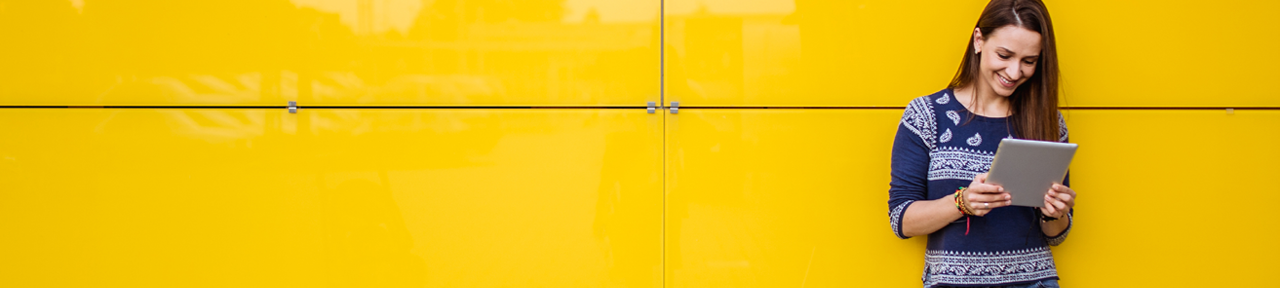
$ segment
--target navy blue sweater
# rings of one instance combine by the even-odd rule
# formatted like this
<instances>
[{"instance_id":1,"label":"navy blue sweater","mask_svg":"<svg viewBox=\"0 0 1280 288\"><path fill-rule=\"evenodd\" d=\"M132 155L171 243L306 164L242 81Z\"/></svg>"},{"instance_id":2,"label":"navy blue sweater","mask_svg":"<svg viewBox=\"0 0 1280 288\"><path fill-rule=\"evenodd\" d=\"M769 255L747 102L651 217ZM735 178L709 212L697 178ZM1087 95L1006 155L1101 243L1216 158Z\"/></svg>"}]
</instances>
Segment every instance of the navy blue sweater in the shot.
<instances>
[{"instance_id":1,"label":"navy blue sweater","mask_svg":"<svg viewBox=\"0 0 1280 288\"><path fill-rule=\"evenodd\" d=\"M898 237L906 239L902 231L902 215L914 201L950 198L959 187L968 186L975 175L988 172L1000 141L1011 136L1011 128L1006 118L992 118L973 115L947 89L911 101L904 113L895 137L892 155L889 212L891 227ZM1037 208L1017 206L996 208L983 217L963 217L928 236L925 271L922 279L926 288L938 285L957 286L983 286L1018 284L1058 278L1049 246L1061 243L1070 231L1070 225L1061 235L1047 236L1041 231ZM1061 141L1068 141L1066 126L1059 113Z\"/></svg>"}]
</instances>

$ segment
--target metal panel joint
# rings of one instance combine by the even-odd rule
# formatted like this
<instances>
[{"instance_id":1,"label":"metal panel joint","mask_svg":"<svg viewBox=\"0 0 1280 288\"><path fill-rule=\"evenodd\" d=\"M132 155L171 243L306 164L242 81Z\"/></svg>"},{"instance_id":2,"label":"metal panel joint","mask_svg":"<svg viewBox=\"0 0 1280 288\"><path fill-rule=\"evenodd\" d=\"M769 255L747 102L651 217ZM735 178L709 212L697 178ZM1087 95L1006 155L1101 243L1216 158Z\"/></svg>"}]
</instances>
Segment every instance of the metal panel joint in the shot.
<instances>
[{"instance_id":1,"label":"metal panel joint","mask_svg":"<svg viewBox=\"0 0 1280 288\"><path fill-rule=\"evenodd\" d=\"M670 113L673 114L678 114L679 106L679 102L673 101L670 105Z\"/></svg>"},{"instance_id":2,"label":"metal panel joint","mask_svg":"<svg viewBox=\"0 0 1280 288\"><path fill-rule=\"evenodd\" d=\"M298 109L296 102L297 101L288 101L288 109L289 113L294 114L296 114Z\"/></svg>"}]
</instances>

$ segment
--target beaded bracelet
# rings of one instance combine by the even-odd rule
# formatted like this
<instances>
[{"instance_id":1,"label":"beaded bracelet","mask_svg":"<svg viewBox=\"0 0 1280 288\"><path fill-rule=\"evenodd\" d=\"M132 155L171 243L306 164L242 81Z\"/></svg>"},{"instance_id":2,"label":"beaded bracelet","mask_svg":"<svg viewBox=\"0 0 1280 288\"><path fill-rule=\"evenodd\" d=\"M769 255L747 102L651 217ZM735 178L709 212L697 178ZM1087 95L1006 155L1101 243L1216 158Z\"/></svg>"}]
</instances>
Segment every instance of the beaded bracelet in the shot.
<instances>
[{"instance_id":1,"label":"beaded bracelet","mask_svg":"<svg viewBox=\"0 0 1280 288\"><path fill-rule=\"evenodd\" d=\"M977 215L971 211L966 202L963 198L963 193L967 187L959 187L956 191L954 195L954 202L957 208L962 214L967 215Z\"/></svg>"},{"instance_id":2,"label":"beaded bracelet","mask_svg":"<svg viewBox=\"0 0 1280 288\"><path fill-rule=\"evenodd\" d=\"M966 224L965 235L967 236L970 231L970 216L977 216L969 208L966 201L964 200L963 193L967 187L959 187L954 195L954 201L957 208L960 212L965 215L965 226Z\"/></svg>"}]
</instances>

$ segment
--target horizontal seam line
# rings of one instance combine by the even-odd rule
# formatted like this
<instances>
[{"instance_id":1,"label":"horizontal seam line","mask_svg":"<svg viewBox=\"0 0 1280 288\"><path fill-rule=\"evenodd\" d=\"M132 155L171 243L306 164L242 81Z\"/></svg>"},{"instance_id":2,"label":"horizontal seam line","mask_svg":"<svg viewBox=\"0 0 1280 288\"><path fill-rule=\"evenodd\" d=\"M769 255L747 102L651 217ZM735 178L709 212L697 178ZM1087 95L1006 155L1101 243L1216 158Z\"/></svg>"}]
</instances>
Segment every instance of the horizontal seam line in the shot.
<instances>
[{"instance_id":1,"label":"horizontal seam line","mask_svg":"<svg viewBox=\"0 0 1280 288\"><path fill-rule=\"evenodd\" d=\"M646 106L293 106L299 109L646 109ZM94 105L72 105L68 106L60 105L32 105L30 106L0 106L0 109L9 108L23 108L84 109L287 109L289 106L164 106L104 105L100 106Z\"/></svg>"},{"instance_id":2,"label":"horizontal seam line","mask_svg":"<svg viewBox=\"0 0 1280 288\"><path fill-rule=\"evenodd\" d=\"M294 106L300 109L647 109L647 106ZM287 109L289 106L172 106L120 105L0 105L0 109L30 108L39 109L172 109ZM836 110L884 110L889 109L896 110L905 109L905 106L681 106L677 109L812 109L819 110L823 109ZM1280 107L1058 107L1062 110L1224 110L1228 109L1239 110L1280 110ZM672 107L666 106L653 107L665 109Z\"/></svg>"},{"instance_id":3,"label":"horizontal seam line","mask_svg":"<svg viewBox=\"0 0 1280 288\"><path fill-rule=\"evenodd\" d=\"M1242 110L1280 110L1280 107L1228 107L1224 106L1220 107L1118 107L1120 106L1113 107L1105 106L1103 107L1061 107L1058 109L1069 110L1223 110L1227 109Z\"/></svg>"}]
</instances>

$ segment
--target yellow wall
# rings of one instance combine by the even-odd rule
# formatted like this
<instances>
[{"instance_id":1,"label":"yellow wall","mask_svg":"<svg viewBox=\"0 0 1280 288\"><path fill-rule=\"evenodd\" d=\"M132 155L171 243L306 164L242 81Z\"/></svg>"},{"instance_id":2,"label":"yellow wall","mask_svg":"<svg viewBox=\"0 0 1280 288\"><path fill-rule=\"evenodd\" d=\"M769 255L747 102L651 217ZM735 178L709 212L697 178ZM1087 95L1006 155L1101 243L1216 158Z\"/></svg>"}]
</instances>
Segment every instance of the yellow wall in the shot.
<instances>
[{"instance_id":1,"label":"yellow wall","mask_svg":"<svg viewBox=\"0 0 1280 288\"><path fill-rule=\"evenodd\" d=\"M295 0L175 1L145 0L0 1L0 142L0 286L107 287L237 286L490 287L918 287L924 239L897 240L889 229L885 206L892 136L906 101L942 89L954 72L972 26L986 1L658 0ZM1072 287L1143 286L1266 286L1277 233L1265 200L1280 190L1269 183L1280 170L1280 99L1271 92L1280 64L1280 1L1051 1L1065 80L1064 111L1073 140L1082 147L1073 165L1073 184L1080 194L1075 227L1067 243L1054 249L1063 284ZM681 102L678 114L662 108L647 114L646 102ZM303 106L295 115L284 110L287 100Z\"/></svg>"},{"instance_id":2,"label":"yellow wall","mask_svg":"<svg viewBox=\"0 0 1280 288\"><path fill-rule=\"evenodd\" d=\"M541 287L660 286L662 201L662 116L637 110L421 109L373 110L349 109L305 110L293 115L280 109L7 109L0 116L3 198L0 202L0 230L5 231L1 280L6 287L174 286L326 286L396 287L507 286Z\"/></svg>"},{"instance_id":3,"label":"yellow wall","mask_svg":"<svg viewBox=\"0 0 1280 288\"><path fill-rule=\"evenodd\" d=\"M1267 261L1280 255L1280 251L1274 248L1278 225L1269 221L1271 210L1265 207L1266 196L1280 191L1273 182L1280 170L1273 165L1280 160L1280 151L1275 149L1280 141L1280 111L1196 111L1144 110L1140 111L1078 110L1069 112L1072 141L1082 144L1072 168L1072 184L1080 193L1075 218L1077 224L1067 242L1055 248L1054 253L1065 283L1081 287L1128 286L1172 287L1208 287L1268 286L1272 283L1254 276L1268 273Z\"/></svg>"},{"instance_id":4,"label":"yellow wall","mask_svg":"<svg viewBox=\"0 0 1280 288\"><path fill-rule=\"evenodd\" d=\"M891 147L895 125L850 125L835 129L822 123L895 123L902 116L899 110L776 109L708 110L689 109L667 117L666 197L666 287L844 287L859 286L872 287L919 286L919 276L923 268L924 237L899 241L888 228L885 191Z\"/></svg>"},{"instance_id":5,"label":"yellow wall","mask_svg":"<svg viewBox=\"0 0 1280 288\"><path fill-rule=\"evenodd\" d=\"M30 1L5 1L0 10L4 42L21 44L0 47L8 65L0 70L0 103L19 105L232 105L241 106L284 105L288 100L311 105L367 106L385 105L576 106L633 106L659 100L659 1L646 0L541 1L377 0L243 0L193 1L130 0L38 0Z\"/></svg>"}]
</instances>

